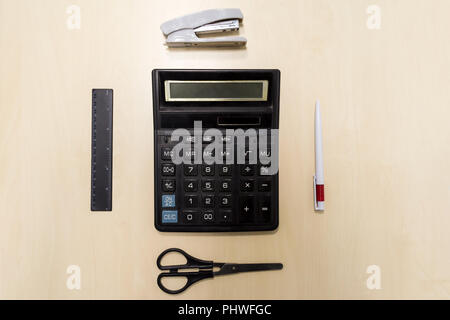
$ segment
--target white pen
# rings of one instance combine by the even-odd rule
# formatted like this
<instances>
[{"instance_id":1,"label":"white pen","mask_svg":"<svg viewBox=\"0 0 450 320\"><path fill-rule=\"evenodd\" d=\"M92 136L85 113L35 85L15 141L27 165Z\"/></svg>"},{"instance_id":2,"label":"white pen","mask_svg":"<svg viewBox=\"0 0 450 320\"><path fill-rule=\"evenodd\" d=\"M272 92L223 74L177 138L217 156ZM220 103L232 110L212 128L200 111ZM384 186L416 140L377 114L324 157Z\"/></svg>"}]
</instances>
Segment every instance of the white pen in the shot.
<instances>
[{"instance_id":1,"label":"white pen","mask_svg":"<svg viewBox=\"0 0 450 320\"><path fill-rule=\"evenodd\" d=\"M324 211L324 175L323 158L322 135L322 129L320 107L320 103L317 99L315 109L315 165L314 188L314 200L315 210L320 211Z\"/></svg>"}]
</instances>

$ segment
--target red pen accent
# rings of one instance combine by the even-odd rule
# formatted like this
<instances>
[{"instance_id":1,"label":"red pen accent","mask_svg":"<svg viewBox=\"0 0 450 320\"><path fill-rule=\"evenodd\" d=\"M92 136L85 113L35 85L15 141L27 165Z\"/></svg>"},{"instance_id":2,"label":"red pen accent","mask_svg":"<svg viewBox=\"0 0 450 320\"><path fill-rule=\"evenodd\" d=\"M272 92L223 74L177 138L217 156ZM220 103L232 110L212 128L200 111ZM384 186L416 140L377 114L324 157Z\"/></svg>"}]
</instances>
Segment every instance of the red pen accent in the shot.
<instances>
[{"instance_id":1,"label":"red pen accent","mask_svg":"<svg viewBox=\"0 0 450 320\"><path fill-rule=\"evenodd\" d=\"M316 185L316 201L324 201L324 185Z\"/></svg>"}]
</instances>

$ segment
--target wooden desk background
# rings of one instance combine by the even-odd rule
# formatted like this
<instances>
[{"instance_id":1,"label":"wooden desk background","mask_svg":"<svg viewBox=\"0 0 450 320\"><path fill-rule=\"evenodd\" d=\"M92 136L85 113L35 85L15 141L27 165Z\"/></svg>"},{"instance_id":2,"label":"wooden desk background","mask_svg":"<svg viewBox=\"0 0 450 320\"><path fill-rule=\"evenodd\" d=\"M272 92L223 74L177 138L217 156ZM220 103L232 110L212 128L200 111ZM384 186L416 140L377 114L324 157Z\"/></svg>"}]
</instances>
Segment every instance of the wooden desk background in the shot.
<instances>
[{"instance_id":1,"label":"wooden desk background","mask_svg":"<svg viewBox=\"0 0 450 320\"><path fill-rule=\"evenodd\" d=\"M450 26L448 1L208 1L72 1L0 0L0 298L136 298L140 299L199 298L265 298L450 298L450 127ZM153 163L151 73L152 68L277 68L281 69L280 226L277 232L252 234L174 234L157 232L153 225ZM158 25L172 17L214 7L241 7L245 18L240 34L249 38L246 50L167 50ZM282 272L241 274L202 282L176 298L162 293L155 284L158 272L154 260L167 247L181 247L199 257L233 262L280 261L286 265ZM90 147L91 91L95 87L114 87L114 180L112 213L91 213L89 209L90 187ZM314 214L312 200L314 99L322 101L326 187L326 213ZM82 289L70 291L66 287L66 267L72 264L81 266ZM381 291L366 288L366 267L375 264L381 267ZM371 3L381 6L381 30L368 30L366 9ZM81 30L68 30L66 8L73 3L81 8Z\"/></svg>"}]
</instances>

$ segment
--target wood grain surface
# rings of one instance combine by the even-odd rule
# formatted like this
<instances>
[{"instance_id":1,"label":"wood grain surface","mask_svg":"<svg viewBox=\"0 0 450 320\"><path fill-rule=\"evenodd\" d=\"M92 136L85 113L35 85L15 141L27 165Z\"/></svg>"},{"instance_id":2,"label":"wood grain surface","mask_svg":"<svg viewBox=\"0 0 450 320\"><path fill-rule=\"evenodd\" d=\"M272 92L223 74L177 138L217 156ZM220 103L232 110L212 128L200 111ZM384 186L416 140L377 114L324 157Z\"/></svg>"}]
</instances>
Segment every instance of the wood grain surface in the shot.
<instances>
[{"instance_id":1,"label":"wood grain surface","mask_svg":"<svg viewBox=\"0 0 450 320\"><path fill-rule=\"evenodd\" d=\"M449 1L282 0L209 1L0 0L0 298L9 299L178 299L352 299L450 298L450 38ZM153 142L151 70L155 68L276 68L281 70L280 132L280 226L274 233L192 234L159 233L153 226ZM248 38L247 49L166 49L159 25L168 19L207 8L240 7L245 16L239 34ZM274 272L239 274L200 282L179 296L169 296L158 289L156 257L164 248L179 247L200 258L231 262L283 262L285 269ZM114 134L113 211L109 213L90 213L91 88L114 88ZM313 211L312 178L314 171L314 100L321 99L324 141L326 210L322 215ZM81 290L69 290L66 285L68 265L78 265L81 270ZM366 284L368 265L380 266L382 288L370 291ZM66 27L70 14L65 11L72 5L80 7L80 30ZM368 28L370 4L381 9L380 29Z\"/></svg>"}]
</instances>

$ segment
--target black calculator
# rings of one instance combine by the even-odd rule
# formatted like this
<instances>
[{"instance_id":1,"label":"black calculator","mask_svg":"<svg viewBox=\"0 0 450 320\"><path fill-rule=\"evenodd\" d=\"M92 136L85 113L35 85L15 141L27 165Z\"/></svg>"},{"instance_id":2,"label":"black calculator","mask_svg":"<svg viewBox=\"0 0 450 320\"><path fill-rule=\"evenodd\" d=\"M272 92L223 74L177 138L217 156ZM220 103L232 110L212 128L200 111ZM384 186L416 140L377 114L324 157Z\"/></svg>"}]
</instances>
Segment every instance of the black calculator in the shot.
<instances>
[{"instance_id":1,"label":"black calculator","mask_svg":"<svg viewBox=\"0 0 450 320\"><path fill-rule=\"evenodd\" d=\"M258 231L277 229L279 221L278 150L280 71L275 69L204 69L200 70L168 69L155 69L152 73L154 124L154 158L155 226L159 231L176 232Z\"/></svg>"}]
</instances>

